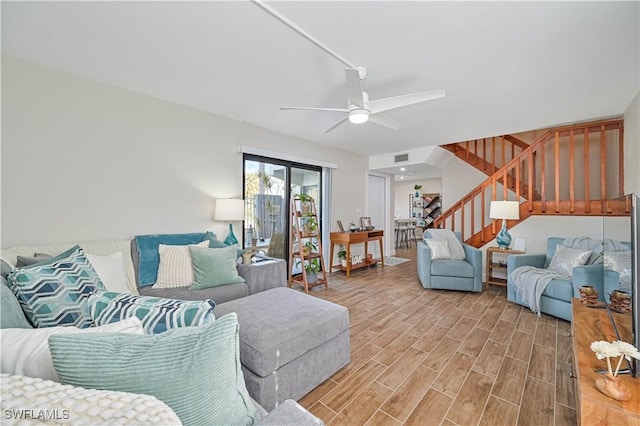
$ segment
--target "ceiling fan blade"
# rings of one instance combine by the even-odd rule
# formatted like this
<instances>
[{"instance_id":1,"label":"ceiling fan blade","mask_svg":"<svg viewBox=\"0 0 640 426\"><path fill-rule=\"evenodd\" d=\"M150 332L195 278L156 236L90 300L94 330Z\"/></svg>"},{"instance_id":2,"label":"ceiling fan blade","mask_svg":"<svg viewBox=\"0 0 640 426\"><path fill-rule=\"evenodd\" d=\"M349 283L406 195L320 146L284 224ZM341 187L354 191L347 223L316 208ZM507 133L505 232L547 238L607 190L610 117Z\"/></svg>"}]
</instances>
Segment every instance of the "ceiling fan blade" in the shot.
<instances>
[{"instance_id":1,"label":"ceiling fan blade","mask_svg":"<svg viewBox=\"0 0 640 426\"><path fill-rule=\"evenodd\" d=\"M326 134L332 131L349 119L347 115L346 117L336 123L325 131L324 134Z\"/></svg>"},{"instance_id":2,"label":"ceiling fan blade","mask_svg":"<svg viewBox=\"0 0 640 426\"><path fill-rule=\"evenodd\" d=\"M326 111L345 112L349 112L349 109L341 108L333 108L311 107L280 107L280 110L313 110Z\"/></svg>"},{"instance_id":3,"label":"ceiling fan blade","mask_svg":"<svg viewBox=\"0 0 640 426\"><path fill-rule=\"evenodd\" d=\"M394 130L398 130L402 125L402 124L388 117L381 115L376 115L370 114L368 122L369 121L379 125L390 128Z\"/></svg>"},{"instance_id":4,"label":"ceiling fan blade","mask_svg":"<svg viewBox=\"0 0 640 426\"><path fill-rule=\"evenodd\" d=\"M345 73L347 81L347 86L350 103L357 106L361 108L365 108L364 101L364 97L360 77L359 71L356 69L346 68Z\"/></svg>"},{"instance_id":5,"label":"ceiling fan blade","mask_svg":"<svg viewBox=\"0 0 640 426\"><path fill-rule=\"evenodd\" d=\"M372 114L414 104L441 98L446 96L445 90L439 90L422 92L392 97L369 101L369 109Z\"/></svg>"}]
</instances>

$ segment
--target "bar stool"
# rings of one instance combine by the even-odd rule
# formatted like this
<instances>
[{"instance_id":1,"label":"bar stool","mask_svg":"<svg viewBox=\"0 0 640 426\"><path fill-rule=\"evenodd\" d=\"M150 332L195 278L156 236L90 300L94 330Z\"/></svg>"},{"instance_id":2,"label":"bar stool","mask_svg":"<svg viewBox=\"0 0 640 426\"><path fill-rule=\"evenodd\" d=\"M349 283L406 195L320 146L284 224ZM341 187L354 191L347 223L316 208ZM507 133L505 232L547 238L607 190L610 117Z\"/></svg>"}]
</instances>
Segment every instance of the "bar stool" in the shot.
<instances>
[{"instance_id":1,"label":"bar stool","mask_svg":"<svg viewBox=\"0 0 640 426\"><path fill-rule=\"evenodd\" d=\"M405 224L400 224L396 227L395 231L396 233L396 247L399 247L403 245L409 248L409 228L410 227Z\"/></svg>"},{"instance_id":2,"label":"bar stool","mask_svg":"<svg viewBox=\"0 0 640 426\"><path fill-rule=\"evenodd\" d=\"M407 237L408 241L413 241L413 242L417 241L416 228L417 228L415 224L416 223L412 223L408 225L407 233Z\"/></svg>"}]
</instances>

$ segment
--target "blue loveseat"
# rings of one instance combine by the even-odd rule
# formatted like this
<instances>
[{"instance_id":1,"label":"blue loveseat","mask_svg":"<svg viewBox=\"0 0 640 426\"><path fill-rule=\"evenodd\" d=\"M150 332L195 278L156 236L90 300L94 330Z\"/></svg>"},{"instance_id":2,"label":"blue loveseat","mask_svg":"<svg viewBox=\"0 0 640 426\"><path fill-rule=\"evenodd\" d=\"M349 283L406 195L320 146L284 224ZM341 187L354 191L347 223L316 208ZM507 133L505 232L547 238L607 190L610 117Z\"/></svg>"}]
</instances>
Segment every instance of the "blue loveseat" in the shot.
<instances>
[{"instance_id":1,"label":"blue loveseat","mask_svg":"<svg viewBox=\"0 0 640 426\"><path fill-rule=\"evenodd\" d=\"M580 266L573 268L573 275L571 279L555 279L551 281L542 294L540 302L540 312L548 314L568 321L572 320L571 298L579 297L578 288L587 285L596 287L602 299L603 291L603 264L595 264ZM521 305L528 306L523 301L521 295L517 293L511 278L511 273L517 268L523 266L532 266L545 269L549 266L557 245L563 243L564 238L550 237L547 241L547 253L511 255L507 257L507 271L508 275L507 290L507 300Z\"/></svg>"}]
</instances>

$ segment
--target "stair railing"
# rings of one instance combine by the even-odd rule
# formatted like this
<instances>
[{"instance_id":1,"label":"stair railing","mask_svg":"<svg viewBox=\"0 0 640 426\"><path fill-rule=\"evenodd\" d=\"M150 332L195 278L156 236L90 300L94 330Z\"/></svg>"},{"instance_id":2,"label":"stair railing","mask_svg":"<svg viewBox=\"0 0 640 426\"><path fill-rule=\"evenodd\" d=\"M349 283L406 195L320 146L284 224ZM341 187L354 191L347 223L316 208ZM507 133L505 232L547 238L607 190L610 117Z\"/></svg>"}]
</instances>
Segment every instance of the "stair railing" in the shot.
<instances>
[{"instance_id":1,"label":"stair railing","mask_svg":"<svg viewBox=\"0 0 640 426\"><path fill-rule=\"evenodd\" d=\"M440 146L451 152L469 164L488 175L492 175L494 173L512 159L530 146L527 143L512 135L504 135L494 137L470 140L462 142L444 145Z\"/></svg>"},{"instance_id":2,"label":"stair railing","mask_svg":"<svg viewBox=\"0 0 640 426\"><path fill-rule=\"evenodd\" d=\"M493 239L498 230L498 221L487 218L490 201L496 200L500 191L504 200L511 198L520 201L520 221L533 214L582 215L621 214L612 203L606 201L624 195L623 120L616 119L577 124L550 129L443 213L434 223L434 227L451 229L462 233L463 240L478 247ZM567 191L561 188L561 180L567 174L560 171L565 165L561 158L561 144L565 150L565 139L568 152L568 196L562 195ZM599 199L592 199L591 180L600 177ZM591 150L595 150L597 145L600 157L597 171L592 170ZM608 163L616 163L618 167L613 185L609 183ZM582 137L581 153L583 158L578 158L576 138ZM583 182L583 194L578 194L575 182ZM607 143L607 132L612 130L616 132ZM609 158L612 150L617 161ZM508 225L512 226L519 221L509 221ZM553 170L548 170L550 163Z\"/></svg>"}]
</instances>

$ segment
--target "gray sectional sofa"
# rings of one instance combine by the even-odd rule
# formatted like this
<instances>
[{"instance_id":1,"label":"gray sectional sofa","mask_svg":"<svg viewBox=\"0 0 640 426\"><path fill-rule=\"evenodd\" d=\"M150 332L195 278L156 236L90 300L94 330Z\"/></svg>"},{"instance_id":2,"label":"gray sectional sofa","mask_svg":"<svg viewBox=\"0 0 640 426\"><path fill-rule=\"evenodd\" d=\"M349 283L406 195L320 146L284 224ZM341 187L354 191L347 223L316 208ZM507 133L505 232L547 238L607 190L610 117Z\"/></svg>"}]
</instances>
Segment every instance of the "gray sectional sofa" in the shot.
<instances>
[{"instance_id":1,"label":"gray sectional sofa","mask_svg":"<svg viewBox=\"0 0 640 426\"><path fill-rule=\"evenodd\" d=\"M288 288L284 276L274 278L271 288L262 280L255 292L249 290L251 283L234 284L235 288L214 287L218 293L213 294L204 290L172 289L154 294L154 296L188 299L216 298L226 300L222 303L217 303L214 311L217 318L233 311L237 314L239 326L240 359L248 391L261 407L269 411L276 409L280 424L293 424L282 420L299 413L299 406L284 401L291 399L297 400L327 379L350 361L349 328L349 316L346 308ZM129 281L137 282L137 253L135 241L93 242L79 243L85 252L98 255L106 255L118 250L124 252L127 247L125 259ZM56 254L75 244L71 243L46 246L13 248L2 252L3 259L20 254L31 255L36 252ZM3 278L2 307L2 327L6 326L5 314L16 315L17 300L9 300L7 294L13 296ZM317 424L310 414L306 421L302 419L294 422L301 424ZM142 289L141 294L152 294ZM131 292L136 294L136 289L132 288Z\"/></svg>"}]
</instances>

